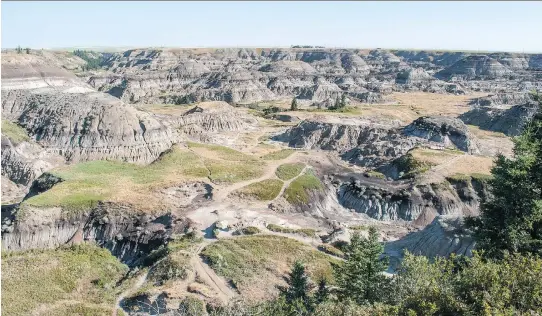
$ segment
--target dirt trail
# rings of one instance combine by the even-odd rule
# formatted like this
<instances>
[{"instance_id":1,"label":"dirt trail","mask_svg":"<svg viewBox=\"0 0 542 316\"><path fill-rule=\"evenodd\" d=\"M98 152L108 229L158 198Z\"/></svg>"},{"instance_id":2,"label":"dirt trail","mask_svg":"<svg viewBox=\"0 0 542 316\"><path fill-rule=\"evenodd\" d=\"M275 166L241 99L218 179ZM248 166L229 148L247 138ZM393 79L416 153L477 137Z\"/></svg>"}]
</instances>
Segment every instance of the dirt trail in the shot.
<instances>
[{"instance_id":1,"label":"dirt trail","mask_svg":"<svg viewBox=\"0 0 542 316\"><path fill-rule=\"evenodd\" d=\"M117 316L117 313L118 309L122 309L121 304L122 300L127 296L132 293L136 291L144 284L146 280L148 275L148 271L145 271L143 274L138 277L136 281L131 287L127 289L118 296L113 310L112 316Z\"/></svg>"},{"instance_id":2,"label":"dirt trail","mask_svg":"<svg viewBox=\"0 0 542 316\"><path fill-rule=\"evenodd\" d=\"M428 183L437 182L435 183L441 182L445 180L445 172L442 171L444 171L449 167L460 160L464 159L465 155L460 155L450 159L443 163L433 167L424 174L423 175L421 179L422 179L422 183Z\"/></svg>"},{"instance_id":3,"label":"dirt trail","mask_svg":"<svg viewBox=\"0 0 542 316\"><path fill-rule=\"evenodd\" d=\"M305 173L310 167L306 165L305 166L299 174L293 178L289 180L284 181L284 183L282 187L280 192L275 199L281 197L286 189L290 184L292 182Z\"/></svg>"},{"instance_id":4,"label":"dirt trail","mask_svg":"<svg viewBox=\"0 0 542 316\"><path fill-rule=\"evenodd\" d=\"M199 255L206 246L213 241L205 240L197 249L191 259L191 265L194 269L196 275L200 277L203 282L210 287L217 293L218 297L222 302L226 303L237 294L229 287L224 279L216 274L214 270L209 267L202 259Z\"/></svg>"},{"instance_id":5,"label":"dirt trail","mask_svg":"<svg viewBox=\"0 0 542 316\"><path fill-rule=\"evenodd\" d=\"M278 166L282 164L287 163L296 162L298 153L294 152L288 157L284 159L280 160L269 160L265 169L264 173L261 177L254 179L249 180L236 183L224 187L216 188L216 189L213 195L213 200L218 203L224 201L228 196L232 192L248 185L268 179L275 178L275 172Z\"/></svg>"}]
</instances>

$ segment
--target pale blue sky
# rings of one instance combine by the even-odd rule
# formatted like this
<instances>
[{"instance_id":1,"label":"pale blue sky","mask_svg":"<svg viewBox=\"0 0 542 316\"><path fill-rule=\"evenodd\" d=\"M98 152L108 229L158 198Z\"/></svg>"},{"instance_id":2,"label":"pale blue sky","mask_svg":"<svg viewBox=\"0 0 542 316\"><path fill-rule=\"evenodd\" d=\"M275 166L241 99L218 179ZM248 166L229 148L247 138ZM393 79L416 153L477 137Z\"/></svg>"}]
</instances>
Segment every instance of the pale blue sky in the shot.
<instances>
[{"instance_id":1,"label":"pale blue sky","mask_svg":"<svg viewBox=\"0 0 542 316\"><path fill-rule=\"evenodd\" d=\"M80 47L137 47L158 46L181 47L287 47L291 45L320 45L328 47L399 48L526 51L542 52L542 2L331 2L129 2L96 1L92 2L1 2L2 47L9 48L18 46L37 48Z\"/></svg>"}]
</instances>

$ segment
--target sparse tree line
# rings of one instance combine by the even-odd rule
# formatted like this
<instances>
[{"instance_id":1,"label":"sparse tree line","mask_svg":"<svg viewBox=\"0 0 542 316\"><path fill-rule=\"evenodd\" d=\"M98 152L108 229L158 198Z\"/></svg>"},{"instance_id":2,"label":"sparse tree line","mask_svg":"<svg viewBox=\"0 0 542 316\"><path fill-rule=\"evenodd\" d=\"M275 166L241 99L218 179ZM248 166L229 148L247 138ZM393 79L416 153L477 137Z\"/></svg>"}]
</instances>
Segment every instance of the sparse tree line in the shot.
<instances>
[{"instance_id":1,"label":"sparse tree line","mask_svg":"<svg viewBox=\"0 0 542 316\"><path fill-rule=\"evenodd\" d=\"M83 71L87 71L101 68L104 61L103 57L98 53L90 51L80 50L74 50L73 53L74 55L79 57L85 61L86 61L86 65L83 65L82 68ZM93 56L98 54L98 57Z\"/></svg>"},{"instance_id":2,"label":"sparse tree line","mask_svg":"<svg viewBox=\"0 0 542 316\"><path fill-rule=\"evenodd\" d=\"M431 259L406 253L403 260L394 275L385 274L388 263L383 255L383 245L378 241L376 229L371 228L366 239L355 233L350 243L344 246L344 261L333 263L333 279L311 280L303 263L297 261L286 278L287 286L279 288L280 294L276 300L251 306L241 303L221 308L200 308L196 314L182 312L181 315L255 315L294 316L313 315L324 316L359 315L541 315L542 307L542 106L521 135L514 139L514 159L499 155L492 170L493 178L489 181L491 197L480 205L481 216L466 220L477 242L477 250L472 258L452 255L448 258Z\"/></svg>"},{"instance_id":3,"label":"sparse tree line","mask_svg":"<svg viewBox=\"0 0 542 316\"><path fill-rule=\"evenodd\" d=\"M17 53L18 54L22 54L23 52L23 50L26 54L30 54L31 50L30 48L21 48L21 46L19 46L15 49Z\"/></svg>"}]
</instances>

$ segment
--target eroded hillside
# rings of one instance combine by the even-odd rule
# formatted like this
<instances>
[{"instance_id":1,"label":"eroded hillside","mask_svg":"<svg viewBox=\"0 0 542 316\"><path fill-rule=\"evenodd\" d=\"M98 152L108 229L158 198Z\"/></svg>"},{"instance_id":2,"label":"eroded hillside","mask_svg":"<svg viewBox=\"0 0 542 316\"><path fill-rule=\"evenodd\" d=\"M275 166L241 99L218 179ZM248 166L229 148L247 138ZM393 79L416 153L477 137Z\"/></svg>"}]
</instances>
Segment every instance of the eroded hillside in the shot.
<instances>
[{"instance_id":1,"label":"eroded hillside","mask_svg":"<svg viewBox=\"0 0 542 316\"><path fill-rule=\"evenodd\" d=\"M296 259L307 262L311 278L325 277L333 284L331 265L342 258L341 246L356 232L366 235L369 227L376 227L395 268L405 250L431 257L456 253L470 255L474 245L462 222L464 215L477 215L480 201L487 196L487 181L496 154L511 155L513 135L535 114L529 91L540 88L541 55L498 53L485 54L341 49L142 49L104 55L102 68L88 71L81 58L61 52L7 53L2 56L2 245L5 257L2 278L3 293L22 284L16 262L32 267L29 257L34 252L41 263L55 257L57 268L47 266L42 277L33 272L37 283L60 284L61 291L48 294L36 288L32 303L23 307L14 291L1 302L8 315L27 313L67 315L81 310L99 314L124 313L132 315L173 312L195 298L219 306L236 300L259 301L277 296L276 286L284 283L283 277ZM109 267L94 268L100 261L76 271L68 265L98 254ZM290 110L294 97L299 106ZM70 274L59 280L63 270Z\"/></svg>"}]
</instances>

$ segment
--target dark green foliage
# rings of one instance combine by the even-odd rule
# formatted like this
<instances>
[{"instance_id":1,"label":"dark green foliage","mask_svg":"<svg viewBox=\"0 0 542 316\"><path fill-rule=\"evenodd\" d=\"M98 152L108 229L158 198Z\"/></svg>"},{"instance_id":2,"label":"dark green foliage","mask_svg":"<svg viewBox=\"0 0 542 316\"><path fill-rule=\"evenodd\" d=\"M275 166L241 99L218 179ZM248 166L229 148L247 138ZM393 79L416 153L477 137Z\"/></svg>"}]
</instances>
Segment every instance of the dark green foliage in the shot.
<instances>
[{"instance_id":1,"label":"dark green foliage","mask_svg":"<svg viewBox=\"0 0 542 316\"><path fill-rule=\"evenodd\" d=\"M31 49L29 48L25 48L25 50L26 54L30 54Z\"/></svg>"},{"instance_id":2,"label":"dark green foliage","mask_svg":"<svg viewBox=\"0 0 542 316\"><path fill-rule=\"evenodd\" d=\"M291 103L291 111L295 111L298 110L298 106L297 99L294 97Z\"/></svg>"},{"instance_id":3,"label":"dark green foliage","mask_svg":"<svg viewBox=\"0 0 542 316\"><path fill-rule=\"evenodd\" d=\"M542 260L529 255L525 256L518 255L506 256L501 260L487 260L477 254L471 259L453 256L448 259L438 258L432 263L425 257L406 254L393 285L394 302L402 315L529 315L533 312L542 310Z\"/></svg>"},{"instance_id":4,"label":"dark green foliage","mask_svg":"<svg viewBox=\"0 0 542 316\"><path fill-rule=\"evenodd\" d=\"M477 218L468 218L467 225L473 228L478 248L484 250L486 256L494 258L502 258L504 254L518 252L524 254L530 253L542 256L542 106L520 136L514 139L514 159L499 155L492 170L493 178L488 180L491 197L481 204L481 215ZM540 102L537 95L536 99Z\"/></svg>"},{"instance_id":5,"label":"dark green foliage","mask_svg":"<svg viewBox=\"0 0 542 316\"><path fill-rule=\"evenodd\" d=\"M281 111L281 109L275 106L270 106L270 107L263 109L263 112L265 116L270 114L277 113Z\"/></svg>"},{"instance_id":6,"label":"dark green foliage","mask_svg":"<svg viewBox=\"0 0 542 316\"><path fill-rule=\"evenodd\" d=\"M329 298L329 291L326 279L322 278L318 283L318 287L316 292L314 294L314 301L316 304L320 304L328 300Z\"/></svg>"},{"instance_id":7,"label":"dark green foliage","mask_svg":"<svg viewBox=\"0 0 542 316\"><path fill-rule=\"evenodd\" d=\"M19 45L16 49L16 52L19 54L21 54L23 50Z\"/></svg>"},{"instance_id":8,"label":"dark green foliage","mask_svg":"<svg viewBox=\"0 0 542 316\"><path fill-rule=\"evenodd\" d=\"M86 61L87 63L86 65L82 66L83 70L83 71L87 71L101 68L104 61L104 59L101 54L95 52L82 50L76 50L72 52L75 55ZM95 57L95 55L97 55L100 57Z\"/></svg>"},{"instance_id":9,"label":"dark green foliage","mask_svg":"<svg viewBox=\"0 0 542 316\"><path fill-rule=\"evenodd\" d=\"M281 293L285 298L287 303L291 303L297 300L300 300L308 305L308 294L310 290L309 278L306 273L304 265L300 262L296 261L291 272L290 272L286 278L287 283L289 287L280 287L279 289Z\"/></svg>"},{"instance_id":10,"label":"dark green foliage","mask_svg":"<svg viewBox=\"0 0 542 316\"><path fill-rule=\"evenodd\" d=\"M338 289L337 293L340 300L351 300L361 305L376 302L382 302L386 296L384 295L389 283L389 279L382 273L387 269L387 260L380 258L383 251L383 246L378 240L377 230L371 226L368 238L362 238L359 233L353 234L350 244L345 247L344 252L345 263L334 267L335 276Z\"/></svg>"}]
</instances>

